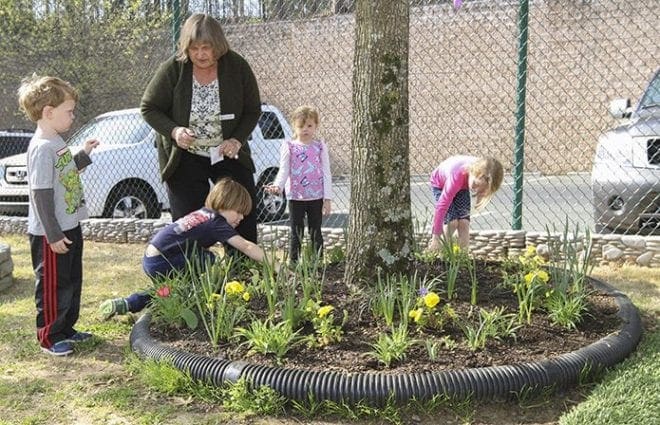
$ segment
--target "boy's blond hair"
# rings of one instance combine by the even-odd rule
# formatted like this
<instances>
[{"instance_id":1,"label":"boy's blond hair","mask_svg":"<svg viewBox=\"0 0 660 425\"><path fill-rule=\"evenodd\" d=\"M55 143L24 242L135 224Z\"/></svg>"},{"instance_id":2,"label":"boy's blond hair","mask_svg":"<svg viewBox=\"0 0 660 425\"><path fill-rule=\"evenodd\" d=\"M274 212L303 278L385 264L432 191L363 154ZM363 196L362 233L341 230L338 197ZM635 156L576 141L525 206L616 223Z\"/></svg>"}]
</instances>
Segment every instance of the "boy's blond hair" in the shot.
<instances>
[{"instance_id":1,"label":"boy's blond hair","mask_svg":"<svg viewBox=\"0 0 660 425\"><path fill-rule=\"evenodd\" d=\"M311 106L305 105L296 108L291 117L291 121L293 124L293 137L296 138L298 137L297 130L298 124L303 125L308 119L312 119L318 126L319 122L319 113L317 109Z\"/></svg>"},{"instance_id":2,"label":"boy's blond hair","mask_svg":"<svg viewBox=\"0 0 660 425\"><path fill-rule=\"evenodd\" d=\"M482 208L490 201L494 194L500 187L503 181L503 167L499 160L491 157L482 157L469 166L469 173L475 177L484 177L488 183L488 190L486 194L478 199L475 208L478 210Z\"/></svg>"},{"instance_id":3,"label":"boy's blond hair","mask_svg":"<svg viewBox=\"0 0 660 425\"><path fill-rule=\"evenodd\" d=\"M229 178L223 178L212 187L205 201L205 206L216 211L229 210L233 210L245 216L249 214L252 209L252 200L250 195L243 185Z\"/></svg>"},{"instance_id":4,"label":"boy's blond hair","mask_svg":"<svg viewBox=\"0 0 660 425\"><path fill-rule=\"evenodd\" d=\"M188 51L191 44L196 43L207 43L212 46L216 60L227 53L230 47L221 25L216 19L209 15L198 13L190 16L184 23L181 29L176 51L175 56L177 61L185 63L189 60Z\"/></svg>"},{"instance_id":5,"label":"boy's blond hair","mask_svg":"<svg viewBox=\"0 0 660 425\"><path fill-rule=\"evenodd\" d=\"M47 76L39 76L35 74L30 77L24 78L18 90L18 99L20 108L29 120L36 122L42 118L43 110L46 106L57 107L65 101L70 99L78 103L79 95L75 88L68 82L57 77Z\"/></svg>"}]
</instances>

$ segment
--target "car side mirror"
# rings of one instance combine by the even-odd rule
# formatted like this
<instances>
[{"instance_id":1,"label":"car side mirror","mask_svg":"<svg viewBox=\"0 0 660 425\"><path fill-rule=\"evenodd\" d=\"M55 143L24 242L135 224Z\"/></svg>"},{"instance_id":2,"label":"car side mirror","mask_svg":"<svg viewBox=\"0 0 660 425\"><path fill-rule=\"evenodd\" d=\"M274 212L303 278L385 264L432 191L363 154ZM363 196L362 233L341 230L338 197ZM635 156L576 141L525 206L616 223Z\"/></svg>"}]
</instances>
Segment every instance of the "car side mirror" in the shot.
<instances>
[{"instance_id":1,"label":"car side mirror","mask_svg":"<svg viewBox=\"0 0 660 425\"><path fill-rule=\"evenodd\" d=\"M610 115L617 119L626 118L630 117L632 112L631 107L631 103L630 99L625 99L616 99L610 102L609 107L609 111Z\"/></svg>"}]
</instances>

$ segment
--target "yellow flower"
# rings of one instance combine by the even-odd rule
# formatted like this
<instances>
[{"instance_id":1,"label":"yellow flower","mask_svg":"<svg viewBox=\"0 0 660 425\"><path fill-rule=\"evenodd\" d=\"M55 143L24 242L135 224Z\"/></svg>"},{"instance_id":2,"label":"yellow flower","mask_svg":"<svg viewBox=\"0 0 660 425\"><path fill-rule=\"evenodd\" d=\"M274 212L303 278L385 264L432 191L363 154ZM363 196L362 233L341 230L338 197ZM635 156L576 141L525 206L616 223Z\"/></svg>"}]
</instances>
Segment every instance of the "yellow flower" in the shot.
<instances>
[{"instance_id":1,"label":"yellow flower","mask_svg":"<svg viewBox=\"0 0 660 425\"><path fill-rule=\"evenodd\" d=\"M535 272L528 272L524 277L525 283L529 286L533 280L536 275Z\"/></svg>"},{"instance_id":2,"label":"yellow flower","mask_svg":"<svg viewBox=\"0 0 660 425\"><path fill-rule=\"evenodd\" d=\"M434 308L439 302L440 301L440 297L434 292L430 292L424 296L423 299L426 306L430 309Z\"/></svg>"},{"instance_id":3,"label":"yellow flower","mask_svg":"<svg viewBox=\"0 0 660 425\"><path fill-rule=\"evenodd\" d=\"M249 301L251 297L249 292L246 291L244 292L242 297L245 302L247 302Z\"/></svg>"},{"instance_id":4,"label":"yellow flower","mask_svg":"<svg viewBox=\"0 0 660 425\"><path fill-rule=\"evenodd\" d=\"M417 323L421 320L423 313L423 309L421 308L417 308L419 309L411 310L409 313L409 318L411 318Z\"/></svg>"},{"instance_id":5,"label":"yellow flower","mask_svg":"<svg viewBox=\"0 0 660 425\"><path fill-rule=\"evenodd\" d=\"M244 288L243 286L240 282L236 281L229 281L225 286L225 290L228 295L240 295L244 292Z\"/></svg>"},{"instance_id":6,"label":"yellow flower","mask_svg":"<svg viewBox=\"0 0 660 425\"><path fill-rule=\"evenodd\" d=\"M549 276L547 272L543 270L540 270L536 272L537 276L537 277L545 283L547 283L549 279Z\"/></svg>"},{"instance_id":7,"label":"yellow flower","mask_svg":"<svg viewBox=\"0 0 660 425\"><path fill-rule=\"evenodd\" d=\"M453 254L459 254L461 251L461 249L459 245L457 244L455 244L452 246L452 250Z\"/></svg>"},{"instance_id":8,"label":"yellow flower","mask_svg":"<svg viewBox=\"0 0 660 425\"><path fill-rule=\"evenodd\" d=\"M543 282L543 283L547 283L549 279L549 276L547 272L543 270L536 270L532 272L530 272L524 276L525 282L528 286L531 284L534 279L537 279Z\"/></svg>"},{"instance_id":9,"label":"yellow flower","mask_svg":"<svg viewBox=\"0 0 660 425\"><path fill-rule=\"evenodd\" d=\"M211 293L210 300L213 301L218 301L222 298L220 294L214 293L212 295Z\"/></svg>"},{"instance_id":10,"label":"yellow flower","mask_svg":"<svg viewBox=\"0 0 660 425\"><path fill-rule=\"evenodd\" d=\"M536 247L533 245L529 245L531 246L528 246L525 252L525 256L528 257L534 257L532 256L536 255Z\"/></svg>"},{"instance_id":11,"label":"yellow flower","mask_svg":"<svg viewBox=\"0 0 660 425\"><path fill-rule=\"evenodd\" d=\"M324 318L326 316L333 310L334 310L334 307L330 305L328 305L326 306L320 307L317 312L317 314L320 318Z\"/></svg>"}]
</instances>

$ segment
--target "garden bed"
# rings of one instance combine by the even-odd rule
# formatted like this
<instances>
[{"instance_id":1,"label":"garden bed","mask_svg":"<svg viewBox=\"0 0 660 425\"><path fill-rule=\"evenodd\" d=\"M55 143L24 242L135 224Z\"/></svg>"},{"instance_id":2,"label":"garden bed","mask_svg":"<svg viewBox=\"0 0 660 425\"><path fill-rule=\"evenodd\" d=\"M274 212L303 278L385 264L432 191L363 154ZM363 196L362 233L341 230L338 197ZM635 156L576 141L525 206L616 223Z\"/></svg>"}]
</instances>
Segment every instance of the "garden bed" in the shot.
<instances>
[{"instance_id":1,"label":"garden bed","mask_svg":"<svg viewBox=\"0 0 660 425\"><path fill-rule=\"evenodd\" d=\"M516 364L543 360L580 349L618 330L621 324L616 303L612 296L592 289L586 299L587 311L575 329L568 329L552 323L544 309L536 308L531 316L531 323L524 322L515 332L515 337L510 336L499 339L489 339L482 349L469 348L460 322L474 321L479 315L479 309L493 310L504 306L506 313L517 313L519 300L511 289L503 286L502 263L476 261L475 267L478 284L477 305L472 305L470 276L465 269L458 273L456 283L456 297L449 303L458 319L448 320L441 328L417 327L414 323L409 324L409 338L419 341L406 349L405 358L391 363L388 367L371 354L379 334L387 333L390 329L381 318L374 318L370 311L370 297L364 292L353 290L343 280L343 267L341 263L328 265L323 275L322 300L324 305L332 305L335 312L348 312L341 340L321 347L311 347L301 344L291 348L279 361L274 356L255 353L237 340L221 342L217 348L211 345L207 334L201 325L195 330L152 323L151 332L153 337L169 346L182 351L230 361L242 360L257 365L276 366L314 371L333 371L343 373L377 372L384 374L434 372ZM417 276L447 276L446 263L441 261L430 263L421 262L413 267ZM267 303L263 295L255 294L249 301L249 308L257 318L265 318ZM441 300L438 307L448 304L441 284L437 290ZM314 330L310 324L305 324L300 333L313 334ZM429 346L435 344L434 355L430 355Z\"/></svg>"}]
</instances>

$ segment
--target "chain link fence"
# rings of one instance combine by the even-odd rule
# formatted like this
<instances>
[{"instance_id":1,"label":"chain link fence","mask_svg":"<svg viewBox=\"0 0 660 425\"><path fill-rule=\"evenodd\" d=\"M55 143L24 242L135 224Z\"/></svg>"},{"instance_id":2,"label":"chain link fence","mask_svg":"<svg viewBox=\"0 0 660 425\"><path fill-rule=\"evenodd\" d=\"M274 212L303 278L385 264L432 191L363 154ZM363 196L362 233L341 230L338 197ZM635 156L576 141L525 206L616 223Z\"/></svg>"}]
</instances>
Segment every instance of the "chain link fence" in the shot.
<instances>
[{"instance_id":1,"label":"chain link fence","mask_svg":"<svg viewBox=\"0 0 660 425\"><path fill-rule=\"evenodd\" d=\"M412 210L419 230L429 229L434 204L428 183L429 173L445 158L456 153L499 157L506 169L505 183L486 209L473 215L472 225L475 230L520 228L531 231L564 227L646 233L660 229L660 79L646 88L659 66L660 11L655 0L583 0L579 1L551 0L464 0L457 10L450 1L412 0L410 18L410 149ZM302 104L314 104L321 112L320 136L329 143L335 189L334 212L325 222L330 227L347 227L350 196L352 106L351 101L355 21L353 0L290 0L178 1L180 9L171 9L172 2L99 2L64 0L57 2L0 2L3 12L0 45L5 55L0 66L0 128L15 129L33 128L18 114L15 93L21 78L34 72L55 74L79 86L82 96L77 119L79 126L101 113L138 106L144 88L159 62L172 53L177 26L170 17L202 11L216 16L223 24L232 48L246 58L257 76L265 112L249 144L262 165L254 179L260 184L273 177L281 136L287 137L287 125L280 120ZM168 203L158 179L153 136L134 110L104 118L83 134L98 136L107 147L106 160L99 160L84 174L87 202L98 205L93 215L114 216L137 214L146 217L157 216ZM20 166L0 165L0 213L18 215L22 199ZM261 221L286 219L283 201L260 194ZM608 113L608 104L618 98L632 98L630 107L622 100L612 103L612 113L620 118L630 118L622 128L608 132L623 123ZM12 153L2 138L0 156Z\"/></svg>"}]
</instances>

